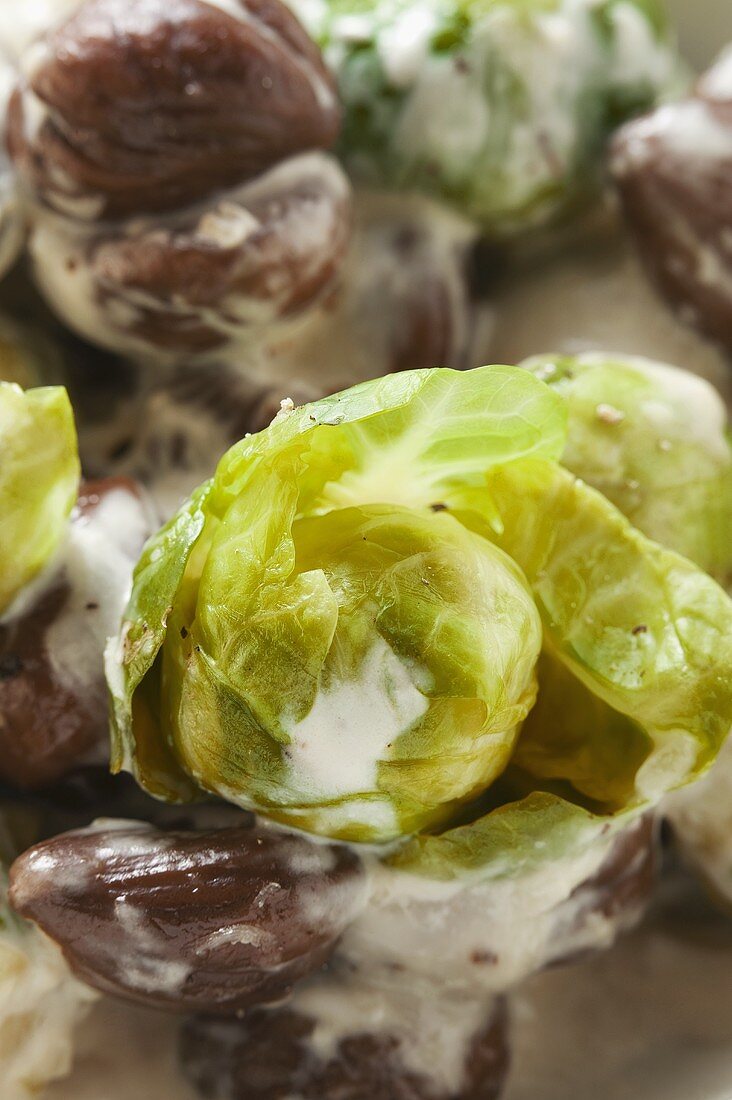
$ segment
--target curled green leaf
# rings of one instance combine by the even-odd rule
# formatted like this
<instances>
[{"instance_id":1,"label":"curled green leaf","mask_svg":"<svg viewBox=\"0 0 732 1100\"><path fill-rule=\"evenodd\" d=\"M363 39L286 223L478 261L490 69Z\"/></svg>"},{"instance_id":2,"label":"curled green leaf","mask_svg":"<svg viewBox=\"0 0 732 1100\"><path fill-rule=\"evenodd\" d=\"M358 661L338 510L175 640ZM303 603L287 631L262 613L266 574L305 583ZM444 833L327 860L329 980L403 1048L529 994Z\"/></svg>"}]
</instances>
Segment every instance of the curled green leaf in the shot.
<instances>
[{"instance_id":1,"label":"curled green leaf","mask_svg":"<svg viewBox=\"0 0 732 1100\"><path fill-rule=\"evenodd\" d=\"M48 387L22 391L17 385L0 382L0 613L6 610L12 601L45 566L61 542L77 493L80 472L74 419L67 393L62 387Z\"/></svg>"}]
</instances>

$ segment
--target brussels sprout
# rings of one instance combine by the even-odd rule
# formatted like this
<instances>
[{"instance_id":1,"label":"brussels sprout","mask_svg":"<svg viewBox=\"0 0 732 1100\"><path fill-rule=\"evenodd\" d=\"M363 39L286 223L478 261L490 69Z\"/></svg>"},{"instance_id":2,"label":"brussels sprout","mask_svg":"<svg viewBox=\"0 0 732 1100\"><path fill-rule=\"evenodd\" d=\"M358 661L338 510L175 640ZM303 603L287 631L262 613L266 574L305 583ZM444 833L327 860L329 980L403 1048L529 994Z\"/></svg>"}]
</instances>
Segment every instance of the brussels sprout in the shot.
<instances>
[{"instance_id":1,"label":"brussels sprout","mask_svg":"<svg viewBox=\"0 0 732 1100\"><path fill-rule=\"evenodd\" d=\"M17 385L0 382L0 612L4 611L15 597L44 567L61 541L77 492L80 470L73 414L66 390L61 387L44 387L23 392Z\"/></svg>"},{"instance_id":2,"label":"brussels sprout","mask_svg":"<svg viewBox=\"0 0 732 1100\"><path fill-rule=\"evenodd\" d=\"M446 199L493 234L513 233L553 221L598 184L602 146L613 127L680 83L680 68L659 0L423 0L291 0L294 8L321 46L338 78L345 116L341 145L344 158L355 176L368 184L421 190Z\"/></svg>"},{"instance_id":3,"label":"brussels sprout","mask_svg":"<svg viewBox=\"0 0 732 1100\"><path fill-rule=\"evenodd\" d=\"M169 800L192 798L207 790L296 827L355 841L386 841L449 821L461 804L488 790L494 798L501 773L539 791L548 778L562 783L557 812L613 814L641 808L707 766L732 724L732 604L718 586L691 564L645 539L609 502L558 465L567 440L562 398L525 370L489 366L465 373L436 369L389 376L292 411L226 453L215 474L145 548L121 633L109 646L106 665L114 704L114 767L131 769L149 792ZM542 643L548 661L590 698L561 738L536 693L536 668ZM596 729L585 720L605 704L618 716ZM547 678L547 700L562 698Z\"/></svg>"},{"instance_id":4,"label":"brussels sprout","mask_svg":"<svg viewBox=\"0 0 732 1100\"><path fill-rule=\"evenodd\" d=\"M573 357L537 356L521 364L551 385L565 400L569 413L568 440L563 459L564 465L611 500L637 528L656 541L693 560L723 584L732 583L732 451L724 403L712 386L698 376L671 366L641 358L589 353Z\"/></svg>"},{"instance_id":5,"label":"brussels sprout","mask_svg":"<svg viewBox=\"0 0 732 1100\"><path fill-rule=\"evenodd\" d=\"M201 786L303 828L353 840L387 839L437 822L485 787L506 766L518 729L534 700L534 668L542 641L539 619L521 571L488 541L466 529L449 511L484 496L481 469L521 455L560 453L564 428L561 402L542 384L510 367L464 374L427 370L390 377L304 407L226 454L214 479L149 547L137 571L122 654L126 679L118 717L121 737L135 748L137 772L155 794L185 794L185 782L172 786L169 760L159 769L161 747Z\"/></svg>"}]
</instances>

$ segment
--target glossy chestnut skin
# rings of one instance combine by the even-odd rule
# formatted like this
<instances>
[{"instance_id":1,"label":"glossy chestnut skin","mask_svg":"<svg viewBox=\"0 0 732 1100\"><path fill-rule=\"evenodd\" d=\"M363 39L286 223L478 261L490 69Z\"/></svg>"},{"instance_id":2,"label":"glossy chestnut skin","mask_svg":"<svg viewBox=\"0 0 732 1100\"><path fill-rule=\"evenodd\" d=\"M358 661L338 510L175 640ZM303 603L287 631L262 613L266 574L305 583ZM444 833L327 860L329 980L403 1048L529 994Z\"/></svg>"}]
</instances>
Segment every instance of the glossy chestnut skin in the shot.
<instances>
[{"instance_id":1,"label":"glossy chestnut skin","mask_svg":"<svg viewBox=\"0 0 732 1100\"><path fill-rule=\"evenodd\" d=\"M0 775L15 786L27 789L44 786L58 778L101 739L105 730L105 715L56 678L44 647L44 637L50 625L55 621L69 597L68 586L60 579L58 584L43 596L27 615L0 628Z\"/></svg>"},{"instance_id":2,"label":"glossy chestnut skin","mask_svg":"<svg viewBox=\"0 0 732 1100\"><path fill-rule=\"evenodd\" d=\"M11 904L24 916L35 921L60 946L75 973L95 988L155 1007L220 1015L235 1014L248 1006L280 1000L299 979L319 968L329 957L341 932L363 901L364 885L360 860L346 847L315 844L304 838L269 829L248 818L239 826L195 831L163 831L143 822L105 822L44 841L20 856L11 869Z\"/></svg>"},{"instance_id":3,"label":"glossy chestnut skin","mask_svg":"<svg viewBox=\"0 0 732 1100\"><path fill-rule=\"evenodd\" d=\"M66 612L74 597L73 584L62 563L32 604L19 615L0 622L0 778L16 788L35 790L56 782L97 750L104 755L108 737L107 703L103 669L103 642L98 652L88 656L88 664L78 669L73 682L64 678L57 669L47 643L49 632ZM121 491L133 497L143 512L146 506L135 483L125 477L84 483L70 523L82 525L110 493ZM89 600L77 612L80 617L77 630L83 634L89 622L99 615L101 604L109 598L109 591L91 593ZM140 552L143 540L130 550ZM130 575L134 563L130 558Z\"/></svg>"},{"instance_id":4,"label":"glossy chestnut skin","mask_svg":"<svg viewBox=\"0 0 732 1100\"><path fill-rule=\"evenodd\" d=\"M613 143L610 166L626 220L649 275L679 315L728 349L732 349L732 53L728 53L698 82L693 97L660 108L620 129Z\"/></svg>"},{"instance_id":5,"label":"glossy chestnut skin","mask_svg":"<svg viewBox=\"0 0 732 1100\"><path fill-rule=\"evenodd\" d=\"M11 101L8 145L26 183L42 201L63 213L99 219L184 207L214 192L256 176L284 158L308 149L327 148L334 142L340 119L333 83L317 49L291 12L278 0L239 0L241 17L199 0L88 0L74 15L47 36L44 52L34 54L33 66ZM39 126L28 127L28 112L42 115Z\"/></svg>"},{"instance_id":6,"label":"glossy chestnut skin","mask_svg":"<svg viewBox=\"0 0 732 1100\"><path fill-rule=\"evenodd\" d=\"M461 1090L447 1094L426 1076L407 1068L400 1057L400 1041L391 1035L365 1032L341 1039L331 1057L322 1057L308 1042L315 1028L314 1020L291 1009L257 1010L241 1020L220 1021L197 1017L186 1022L181 1036L180 1057L184 1072L205 1098L235 1100L283 1100L294 1095L300 1100L498 1100L508 1068L507 1021L504 1003L498 1002L492 1015L472 1041L465 1066L465 1078Z\"/></svg>"}]
</instances>

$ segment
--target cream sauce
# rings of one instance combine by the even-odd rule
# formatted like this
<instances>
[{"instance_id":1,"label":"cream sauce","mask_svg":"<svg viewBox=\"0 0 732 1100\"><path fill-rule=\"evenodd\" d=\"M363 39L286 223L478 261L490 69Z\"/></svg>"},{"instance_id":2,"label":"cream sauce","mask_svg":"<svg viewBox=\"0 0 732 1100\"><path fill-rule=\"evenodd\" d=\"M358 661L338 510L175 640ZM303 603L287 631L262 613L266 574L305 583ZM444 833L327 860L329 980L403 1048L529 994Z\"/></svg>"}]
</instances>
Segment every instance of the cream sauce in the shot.
<instances>
[{"instance_id":1,"label":"cream sauce","mask_svg":"<svg viewBox=\"0 0 732 1100\"><path fill-rule=\"evenodd\" d=\"M389 757L392 743L425 713L429 705L428 700L414 685L412 673L381 637L377 636L373 646L364 658L356 679L337 681L320 687L310 712L296 724L286 729L290 742L284 750L295 784L315 800L325 800L374 791L378 788L378 768L380 761Z\"/></svg>"},{"instance_id":2,"label":"cream sauce","mask_svg":"<svg viewBox=\"0 0 732 1100\"><path fill-rule=\"evenodd\" d=\"M728 1100L732 1092L732 922L727 915L716 913L690 883L681 877L668 880L651 916L638 931L623 939L611 952L566 969L548 970L529 981L512 1002L513 1069L504 1100L564 1100L589 1097L597 1100Z\"/></svg>"},{"instance_id":3,"label":"cream sauce","mask_svg":"<svg viewBox=\"0 0 732 1100\"><path fill-rule=\"evenodd\" d=\"M489 995L469 997L453 995L436 985L427 991L424 997L415 996L412 988L405 982L402 988L386 990L360 980L358 976L347 972L328 979L316 979L299 988L293 999L293 1008L317 1022L308 1044L316 1055L326 1061L336 1055L339 1043L349 1037L365 1032L399 1039L399 1061L409 1071L432 1080L437 1090L458 1094L464 1078L471 1043L490 1018L494 1006Z\"/></svg>"},{"instance_id":4,"label":"cream sauce","mask_svg":"<svg viewBox=\"0 0 732 1100\"><path fill-rule=\"evenodd\" d=\"M459 996L502 993L553 959L567 957L588 949L610 946L620 931L638 916L627 912L620 920L595 914L586 920L584 915L592 900L585 892L574 894L580 885L596 874L609 854L612 840L589 838L582 852L569 860L548 862L546 867L522 876L473 881L440 882L388 869L374 861L371 870L371 892L368 903L345 933L338 954L352 967L388 988L402 987L405 972L423 997L435 986Z\"/></svg>"},{"instance_id":5,"label":"cream sauce","mask_svg":"<svg viewBox=\"0 0 732 1100\"><path fill-rule=\"evenodd\" d=\"M72 977L58 947L38 930L22 921L6 920L6 915L0 912L0 1067L0 1079L3 1100L29 1100L45 1082L68 1074L74 1055L75 1030L97 995Z\"/></svg>"},{"instance_id":6,"label":"cream sauce","mask_svg":"<svg viewBox=\"0 0 732 1100\"><path fill-rule=\"evenodd\" d=\"M117 632L131 586L133 568L144 542L156 525L148 506L136 495L126 490L114 489L101 499L98 506L72 521L61 567L70 587L70 595L60 615L50 626L46 635L46 648L56 675L65 683L88 690L102 684L101 659L107 639Z\"/></svg>"},{"instance_id":7,"label":"cream sauce","mask_svg":"<svg viewBox=\"0 0 732 1100\"><path fill-rule=\"evenodd\" d=\"M484 361L516 363L533 354L606 351L646 357L690 370L711 382L728 401L732 401L732 371L724 354L676 317L652 289L628 240L612 214L582 241L571 242L559 255L527 258L524 268L517 273L496 298L494 335L483 347Z\"/></svg>"},{"instance_id":8,"label":"cream sauce","mask_svg":"<svg viewBox=\"0 0 732 1100\"><path fill-rule=\"evenodd\" d=\"M79 1032L75 1070L69 1078L50 1087L44 1095L43 1100L200 1100L198 1094L185 1083L178 1069L176 1044L180 1019L162 1012L148 1011L105 997L97 1005Z\"/></svg>"},{"instance_id":9,"label":"cream sauce","mask_svg":"<svg viewBox=\"0 0 732 1100\"><path fill-rule=\"evenodd\" d=\"M23 0L22 4L11 0L0 0L0 49L17 61L33 39L72 13L79 5L82 0Z\"/></svg>"},{"instance_id":10,"label":"cream sauce","mask_svg":"<svg viewBox=\"0 0 732 1100\"><path fill-rule=\"evenodd\" d=\"M729 1100L732 1077L732 921L712 908L687 879L677 876L668 881L650 917L610 952L568 967L547 970L531 979L511 1001L513 1064L504 1100L559 1100L592 1096L593 1100L625 1100L632 1095L647 1100ZM103 997L80 1032L76 1067L71 1077L48 1088L43 1100L200 1100L184 1083L175 1065L178 1020L162 1013L147 1012ZM318 1041L328 1044L329 1036L324 1028Z\"/></svg>"}]
</instances>

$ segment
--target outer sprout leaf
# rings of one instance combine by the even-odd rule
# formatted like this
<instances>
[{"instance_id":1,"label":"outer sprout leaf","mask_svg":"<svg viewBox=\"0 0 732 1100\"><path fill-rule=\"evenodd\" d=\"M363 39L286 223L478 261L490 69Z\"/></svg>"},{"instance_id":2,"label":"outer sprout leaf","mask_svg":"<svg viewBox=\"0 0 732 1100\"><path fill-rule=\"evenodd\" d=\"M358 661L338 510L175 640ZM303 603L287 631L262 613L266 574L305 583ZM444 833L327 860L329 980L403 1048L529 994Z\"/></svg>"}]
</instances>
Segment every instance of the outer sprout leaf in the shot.
<instances>
[{"instance_id":1,"label":"outer sprout leaf","mask_svg":"<svg viewBox=\"0 0 732 1100\"><path fill-rule=\"evenodd\" d=\"M80 470L73 414L66 390L61 387L47 387L23 391L14 384L0 382L0 613L6 610L11 602L47 563L61 542L77 494Z\"/></svg>"},{"instance_id":2,"label":"outer sprout leaf","mask_svg":"<svg viewBox=\"0 0 732 1100\"><path fill-rule=\"evenodd\" d=\"M111 699L112 771L130 770L150 793L162 798L187 800L195 796L195 786L179 767L165 737L161 737L162 717L159 712L159 691L157 657L165 639L168 621L182 586L195 544L204 527L204 508L212 483L202 485L178 512L146 545L134 573L132 592L120 637L110 639L104 660Z\"/></svg>"},{"instance_id":3,"label":"outer sprout leaf","mask_svg":"<svg viewBox=\"0 0 732 1100\"><path fill-rule=\"evenodd\" d=\"M564 465L611 500L644 534L696 562L724 585L732 584L732 447L727 430L727 414L720 395L704 379L674 367L640 358L589 353L574 357L538 356L522 364L563 396L569 415L567 444L562 460Z\"/></svg>"},{"instance_id":4,"label":"outer sprout leaf","mask_svg":"<svg viewBox=\"0 0 732 1100\"><path fill-rule=\"evenodd\" d=\"M586 687L616 710L641 726L653 741L654 749L636 776L635 801L642 802L698 775L713 759L732 726L732 602L713 580L682 558L645 538L601 495L555 464L523 460L495 472L491 479L492 496L504 523L503 535L496 540L524 570L532 586L544 626L547 647Z\"/></svg>"},{"instance_id":5,"label":"outer sprout leaf","mask_svg":"<svg viewBox=\"0 0 732 1100\"><path fill-rule=\"evenodd\" d=\"M525 875L591 843L610 828L609 820L553 794L537 791L517 801L510 801L473 821L440 834L414 837L388 859L389 864L398 869L432 879L447 881L475 878L481 881ZM624 818L623 814L614 824L621 828Z\"/></svg>"}]
</instances>

